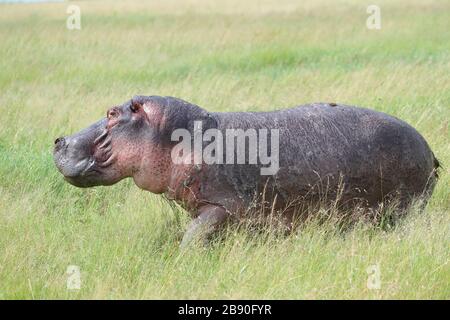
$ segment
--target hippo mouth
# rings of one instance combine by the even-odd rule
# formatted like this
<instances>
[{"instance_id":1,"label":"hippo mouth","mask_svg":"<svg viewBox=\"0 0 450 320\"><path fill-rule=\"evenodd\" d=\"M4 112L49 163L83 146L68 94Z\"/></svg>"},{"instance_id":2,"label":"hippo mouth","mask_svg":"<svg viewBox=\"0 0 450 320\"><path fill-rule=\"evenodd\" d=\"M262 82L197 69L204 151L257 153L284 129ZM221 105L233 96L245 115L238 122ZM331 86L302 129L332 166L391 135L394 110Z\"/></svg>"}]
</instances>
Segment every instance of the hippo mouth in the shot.
<instances>
[{"instance_id":1,"label":"hippo mouth","mask_svg":"<svg viewBox=\"0 0 450 320\"><path fill-rule=\"evenodd\" d=\"M107 129L104 129L100 136L97 137L94 142L94 150L93 155L90 162L83 172L87 173L90 171L99 171L112 165L115 160L115 156L112 150L112 146L111 142L112 140Z\"/></svg>"},{"instance_id":2,"label":"hippo mouth","mask_svg":"<svg viewBox=\"0 0 450 320\"><path fill-rule=\"evenodd\" d=\"M114 162L116 158L112 150L111 137L106 127L106 120L102 120L74 135L56 139L54 151L54 160L58 169L63 175L65 180L74 185L80 187L86 187L107 184L107 170Z\"/></svg>"}]
</instances>

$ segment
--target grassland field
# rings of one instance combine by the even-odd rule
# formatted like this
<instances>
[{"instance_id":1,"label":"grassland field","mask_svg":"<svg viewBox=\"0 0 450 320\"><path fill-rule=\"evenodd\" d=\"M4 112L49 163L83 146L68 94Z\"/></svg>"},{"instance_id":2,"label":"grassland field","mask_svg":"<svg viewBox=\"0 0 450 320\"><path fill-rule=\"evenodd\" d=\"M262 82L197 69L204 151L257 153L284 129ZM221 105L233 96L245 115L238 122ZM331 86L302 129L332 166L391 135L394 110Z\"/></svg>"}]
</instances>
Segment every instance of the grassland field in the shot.
<instances>
[{"instance_id":1,"label":"grassland field","mask_svg":"<svg viewBox=\"0 0 450 320\"><path fill-rule=\"evenodd\" d=\"M173 298L348 299L450 299L450 132L450 2L445 0L376 0L381 10L381 30L368 30L366 9L373 1L278 0L250 1L174 0L164 1L88 1L36 4L0 4L0 299L145 299ZM140 190L129 179L110 187L78 189L63 181L52 161L53 142L56 137L77 131L105 115L107 108L125 101L136 94L177 96L212 111L274 110L312 102L335 102L368 107L389 113L410 123L424 136L443 166L438 184L424 213L412 212L390 231L362 223L343 233L332 223L310 223L293 235L285 237L230 228L223 240L208 246L180 252L178 245L189 218L182 210L174 209L160 197ZM81 8L81 30L66 29L67 7L73 4ZM81 273L81 290L67 290L67 267L77 265ZM380 285L377 290L367 285L373 265L379 270Z\"/></svg>"}]
</instances>

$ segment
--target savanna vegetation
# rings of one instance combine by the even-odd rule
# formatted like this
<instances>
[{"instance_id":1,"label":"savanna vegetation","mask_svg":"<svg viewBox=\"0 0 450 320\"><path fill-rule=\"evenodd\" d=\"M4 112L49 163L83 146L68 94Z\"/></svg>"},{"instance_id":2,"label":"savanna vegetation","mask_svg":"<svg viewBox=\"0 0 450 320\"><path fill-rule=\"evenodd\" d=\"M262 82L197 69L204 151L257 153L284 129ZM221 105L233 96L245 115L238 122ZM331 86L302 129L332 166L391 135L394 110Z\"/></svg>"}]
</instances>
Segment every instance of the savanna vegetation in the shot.
<instances>
[{"instance_id":1,"label":"savanna vegetation","mask_svg":"<svg viewBox=\"0 0 450 320\"><path fill-rule=\"evenodd\" d=\"M167 1L89 1L37 4L0 4L0 299L213 298L311 299L334 298L450 298L450 133L450 4L447 0L377 1L381 11L381 30L369 30L366 25L368 1L282 0L248 1L171 0ZM189 218L183 211L170 205L160 197L140 190L129 179L110 187L78 189L65 182L54 166L52 158L53 141L56 137L77 131L105 115L107 108L126 100L136 94L177 96L213 111L271 110L312 102L336 102L369 107L397 116L414 126L427 140L444 167L432 198L424 212L412 211L403 221L388 229L360 222L343 233L331 218L323 224L313 220L289 237L269 232L252 233L244 228L230 228L221 240L209 246L180 252L178 245ZM81 30L66 29L67 7L73 3L81 8ZM68 290L66 270L71 265L79 266L81 273L81 290ZM379 271L380 287L376 289L366 286L374 269Z\"/></svg>"}]
</instances>

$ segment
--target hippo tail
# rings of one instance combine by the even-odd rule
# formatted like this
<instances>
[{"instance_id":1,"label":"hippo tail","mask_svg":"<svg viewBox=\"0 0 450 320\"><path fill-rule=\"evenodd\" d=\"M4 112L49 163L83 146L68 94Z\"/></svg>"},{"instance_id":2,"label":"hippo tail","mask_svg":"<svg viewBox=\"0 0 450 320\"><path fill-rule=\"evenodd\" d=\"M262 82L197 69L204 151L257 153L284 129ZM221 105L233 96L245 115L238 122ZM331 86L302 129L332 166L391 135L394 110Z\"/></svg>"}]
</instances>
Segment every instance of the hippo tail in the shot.
<instances>
[{"instance_id":1,"label":"hippo tail","mask_svg":"<svg viewBox=\"0 0 450 320\"><path fill-rule=\"evenodd\" d=\"M434 175L437 180L439 177L439 173L440 171L443 167L439 161L435 156L433 153L434 170Z\"/></svg>"}]
</instances>

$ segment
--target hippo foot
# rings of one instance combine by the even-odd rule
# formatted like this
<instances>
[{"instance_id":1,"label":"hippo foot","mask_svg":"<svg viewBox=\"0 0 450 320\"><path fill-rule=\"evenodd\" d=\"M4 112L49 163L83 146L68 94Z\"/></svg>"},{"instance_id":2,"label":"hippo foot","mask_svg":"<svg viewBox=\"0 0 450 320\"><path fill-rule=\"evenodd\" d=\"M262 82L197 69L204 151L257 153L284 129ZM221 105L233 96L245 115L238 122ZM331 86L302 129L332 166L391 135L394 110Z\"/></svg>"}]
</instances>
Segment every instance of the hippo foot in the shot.
<instances>
[{"instance_id":1,"label":"hippo foot","mask_svg":"<svg viewBox=\"0 0 450 320\"><path fill-rule=\"evenodd\" d=\"M199 211L200 214L190 223L184 235L180 245L180 249L185 249L190 246L196 244L200 243L204 245L208 244L208 242L212 234L223 226L227 219L229 215L222 207L212 205L203 206Z\"/></svg>"}]
</instances>

